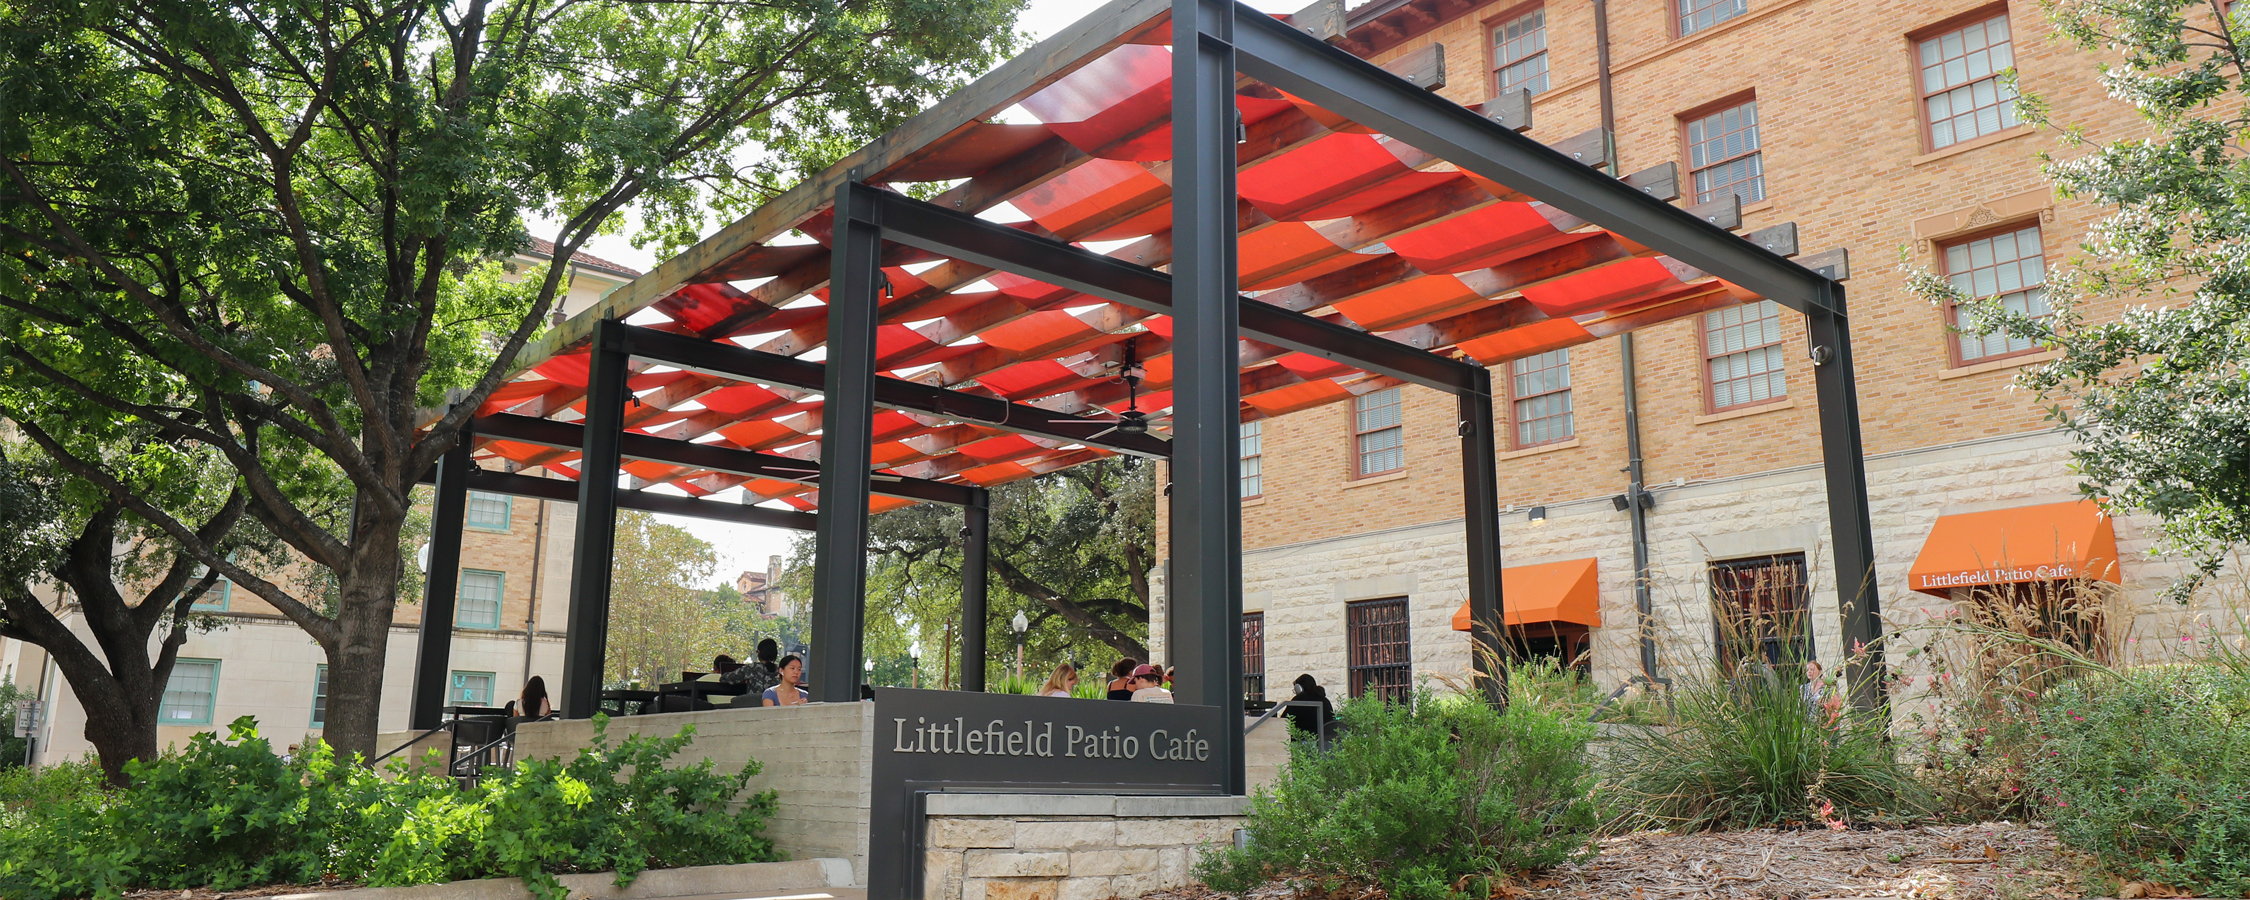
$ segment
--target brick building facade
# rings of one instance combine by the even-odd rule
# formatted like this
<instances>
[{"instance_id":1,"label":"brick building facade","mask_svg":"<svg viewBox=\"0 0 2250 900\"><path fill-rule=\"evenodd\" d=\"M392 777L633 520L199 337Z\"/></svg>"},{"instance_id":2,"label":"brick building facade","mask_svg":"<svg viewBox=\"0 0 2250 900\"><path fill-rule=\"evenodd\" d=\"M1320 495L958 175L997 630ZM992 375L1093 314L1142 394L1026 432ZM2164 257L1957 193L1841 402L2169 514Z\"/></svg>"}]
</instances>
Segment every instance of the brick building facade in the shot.
<instances>
[{"instance_id":1,"label":"brick building facade","mask_svg":"<svg viewBox=\"0 0 2250 900\"><path fill-rule=\"evenodd\" d=\"M1911 591L1908 580L1940 519L1973 524L2026 509L2015 543L2025 545L2045 522L2087 519L2067 464L2070 445L2011 376L2051 354L1953 330L1949 314L1908 291L1900 261L1933 269L1972 289L2038 312L2046 270L2069 260L2101 210L2050 195L2037 156L2059 146L2052 133L2017 122L2004 69L2097 143L2136 134L2136 115L2101 92L2093 58L2061 44L2035 4L1942 0L1690 0L1610 6L1608 74L1601 72L1594 4L1372 0L1349 13L1347 49L1383 64L1443 49L1446 97L1471 106L1520 89L1534 91L1531 137L1558 147L1603 126L1603 81L1609 81L1617 173L1676 163L1685 204L1739 194L1744 232L1792 222L1805 252L1848 249L1853 337L1886 632L1920 623L1967 592ZM1246 430L1243 523L1246 630L1277 695L1302 671L1338 692L1467 673L1471 650L1454 617L1467 598L1454 400L1410 384L1347 404L1259 421ZM1818 412L1802 317L1753 303L1646 328L1633 335L1647 511L1650 619L1662 673L1714 657L1714 607L1746 578L1782 578L1806 608L1812 654L1832 666L1843 655L1820 462ZM1573 650L1605 689L1642 671L1628 483L1627 403L1619 341L1609 340L1495 366L1503 546L1509 607L1532 607L1517 640ZM2162 627L2152 597L2175 569L2147 559L2149 523L2127 517L2103 522L2119 548L2095 579L2123 582L2110 603L2147 629ZM1557 584L1517 585L1520 566L1593 560L1597 622L1539 622Z\"/></svg>"}]
</instances>

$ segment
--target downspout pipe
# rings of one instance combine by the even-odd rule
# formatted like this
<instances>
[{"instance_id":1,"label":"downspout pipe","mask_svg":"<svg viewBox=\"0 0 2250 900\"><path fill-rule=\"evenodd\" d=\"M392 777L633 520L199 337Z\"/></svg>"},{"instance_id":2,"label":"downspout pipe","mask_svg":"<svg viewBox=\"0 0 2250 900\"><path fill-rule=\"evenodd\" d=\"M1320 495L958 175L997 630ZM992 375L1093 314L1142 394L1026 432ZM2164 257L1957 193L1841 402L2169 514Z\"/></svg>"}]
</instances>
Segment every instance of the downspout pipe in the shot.
<instances>
[{"instance_id":1,"label":"downspout pipe","mask_svg":"<svg viewBox=\"0 0 2250 900\"><path fill-rule=\"evenodd\" d=\"M1665 683L1658 677L1651 588L1651 570L1642 442L1637 391L1637 373L1634 334L1627 332L1618 336L1628 461L1625 471L1628 476L1627 509L1630 523L1640 670L1638 681ZM1609 173L1620 172L1616 146L1616 124L1613 75L1606 0L1592 0L1597 47L1597 79L1601 126L1606 137L1604 152Z\"/></svg>"}]
</instances>

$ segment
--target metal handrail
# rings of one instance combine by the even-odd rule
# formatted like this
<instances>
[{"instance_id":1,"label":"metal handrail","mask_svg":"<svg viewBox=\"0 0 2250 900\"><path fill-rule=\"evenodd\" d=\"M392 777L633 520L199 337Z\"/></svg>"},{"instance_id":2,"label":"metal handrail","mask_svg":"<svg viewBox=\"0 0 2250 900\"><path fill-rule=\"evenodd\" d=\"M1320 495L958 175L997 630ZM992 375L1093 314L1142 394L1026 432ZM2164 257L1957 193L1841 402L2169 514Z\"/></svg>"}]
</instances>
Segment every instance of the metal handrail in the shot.
<instances>
[{"instance_id":1,"label":"metal handrail","mask_svg":"<svg viewBox=\"0 0 2250 900\"><path fill-rule=\"evenodd\" d=\"M1278 716L1279 711L1287 707L1305 707L1317 710L1315 740L1320 749L1324 751L1328 748L1330 742L1328 725L1331 721L1325 709L1326 705L1315 701L1291 700L1276 703L1256 720L1243 730L1246 735L1268 721Z\"/></svg>"},{"instance_id":2,"label":"metal handrail","mask_svg":"<svg viewBox=\"0 0 2250 900\"><path fill-rule=\"evenodd\" d=\"M441 731L451 732L452 722L447 721L418 735L406 742L382 754L369 762L368 766L372 768L392 756L409 747L419 745L424 740L430 736Z\"/></svg>"}]
</instances>

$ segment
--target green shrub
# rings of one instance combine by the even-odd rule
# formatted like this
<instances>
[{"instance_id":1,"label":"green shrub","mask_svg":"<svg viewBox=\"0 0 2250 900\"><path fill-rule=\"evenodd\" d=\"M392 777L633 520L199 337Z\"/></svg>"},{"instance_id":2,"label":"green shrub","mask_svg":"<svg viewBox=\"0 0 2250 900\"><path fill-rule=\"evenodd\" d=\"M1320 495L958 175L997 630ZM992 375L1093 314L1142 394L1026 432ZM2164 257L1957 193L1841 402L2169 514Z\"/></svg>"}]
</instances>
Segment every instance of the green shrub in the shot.
<instances>
[{"instance_id":1,"label":"green shrub","mask_svg":"<svg viewBox=\"0 0 2250 900\"><path fill-rule=\"evenodd\" d=\"M2099 859L2110 870L2129 877L2186 888L2201 896L2250 896L2250 674L2209 663L2129 669L2115 675L2087 675L2057 687L2040 704L2038 750L2027 765L2028 783L2043 801L2041 811L2062 841Z\"/></svg>"},{"instance_id":2,"label":"green shrub","mask_svg":"<svg viewBox=\"0 0 2250 900\"><path fill-rule=\"evenodd\" d=\"M1895 757L1879 718L1807 708L1796 681L1759 665L1731 679L1681 677L1672 689L1671 708L1645 706L1641 714L1659 716L1660 725L1618 727L1603 750L1607 775L1603 798L1611 828L1662 828L1686 831L1820 821L1837 828L1851 823L1912 820L1930 812L1929 795Z\"/></svg>"},{"instance_id":3,"label":"green shrub","mask_svg":"<svg viewBox=\"0 0 2250 900\"><path fill-rule=\"evenodd\" d=\"M1547 867L1571 859L1586 848L1595 820L1586 750L1593 729L1572 709L1518 701L1503 713L1467 695L1434 696L1425 690L1405 705L1360 698L1340 708L1341 735L1325 753L1312 741L1293 742L1290 763L1276 784L1257 793L1246 823L1248 849L1227 849L1205 856L1197 874L1217 890L1239 892L1277 877L1327 884L1375 882L1399 900L1452 897L1465 876Z\"/></svg>"},{"instance_id":4,"label":"green shrub","mask_svg":"<svg viewBox=\"0 0 2250 900\"><path fill-rule=\"evenodd\" d=\"M545 900L565 896L556 874L614 870L622 886L646 868L764 861L780 858L762 829L779 802L770 789L736 801L760 766L754 759L733 775L718 773L708 760L684 768L665 766L692 738L692 726L669 738L630 737L613 749L606 744L606 718L597 717L595 742L571 760L525 760L510 769L488 771L468 790L448 778L394 763L386 777L364 767L338 763L325 744L314 740L297 760L284 764L246 716L232 724L229 740L198 734L184 751L130 766L131 788L58 793L61 784L1 796L23 796L0 812L0 897L40 900L67 897L115 897L128 887L220 889L334 879L389 886L489 877L519 877ZM52 781L98 785L99 773L88 768L57 773Z\"/></svg>"}]
</instances>

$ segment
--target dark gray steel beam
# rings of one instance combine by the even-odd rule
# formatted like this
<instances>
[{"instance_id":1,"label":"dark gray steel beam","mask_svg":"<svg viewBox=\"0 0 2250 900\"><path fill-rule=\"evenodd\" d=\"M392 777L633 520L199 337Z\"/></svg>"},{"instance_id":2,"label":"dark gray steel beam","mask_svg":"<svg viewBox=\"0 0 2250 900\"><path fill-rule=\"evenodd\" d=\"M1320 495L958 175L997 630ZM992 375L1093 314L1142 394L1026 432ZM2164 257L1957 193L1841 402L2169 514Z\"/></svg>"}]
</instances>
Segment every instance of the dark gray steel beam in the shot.
<instances>
[{"instance_id":1,"label":"dark gray steel beam","mask_svg":"<svg viewBox=\"0 0 2250 900\"><path fill-rule=\"evenodd\" d=\"M1842 628L1843 673L1857 708L1873 711L1886 703L1884 654L1869 502L1867 496L1865 459L1853 365L1843 285L1830 281L1822 304L1808 315L1808 337L1815 364L1815 384Z\"/></svg>"},{"instance_id":2,"label":"dark gray steel beam","mask_svg":"<svg viewBox=\"0 0 2250 900\"><path fill-rule=\"evenodd\" d=\"M627 385L629 359L623 351L621 324L614 319L597 322L592 343L576 512L577 518L567 619L561 689L563 716L574 719L591 718L596 711L603 678L611 585L624 402L632 396Z\"/></svg>"},{"instance_id":3,"label":"dark gray steel beam","mask_svg":"<svg viewBox=\"0 0 2250 900\"><path fill-rule=\"evenodd\" d=\"M1517 191L1602 226L1607 230L1800 311L1807 311L1823 303L1825 278L1738 237L1682 209L1626 187L1602 173L1445 98L1430 93L1344 51L1300 33L1269 16L1240 12L1236 49L1241 72Z\"/></svg>"},{"instance_id":4,"label":"dark gray steel beam","mask_svg":"<svg viewBox=\"0 0 2250 900\"><path fill-rule=\"evenodd\" d=\"M1170 455L1170 442L1151 434L1126 434L1115 430L1113 420L1092 420L1001 399L966 393L878 375L873 382L875 406L985 425L1007 431L1081 443L1148 458L1164 458ZM627 326L633 356L730 379L753 381L821 391L825 382L825 364L638 326Z\"/></svg>"},{"instance_id":5,"label":"dark gray steel beam","mask_svg":"<svg viewBox=\"0 0 2250 900\"><path fill-rule=\"evenodd\" d=\"M458 589L463 535L470 478L476 470L472 460L474 434L472 429L463 431L457 444L442 457L436 468L436 487L432 515L432 532L410 699L408 728L415 730L428 730L440 725L450 670L450 652Z\"/></svg>"},{"instance_id":6,"label":"dark gray steel beam","mask_svg":"<svg viewBox=\"0 0 2250 900\"><path fill-rule=\"evenodd\" d=\"M814 462L790 457L627 432L620 437L620 455L625 458L647 460L746 476L822 486L823 474ZM581 424L502 413L477 418L481 435L562 448L580 448L586 431ZM872 476L874 494L960 506L972 502L974 487L906 476Z\"/></svg>"},{"instance_id":7,"label":"dark gray steel beam","mask_svg":"<svg viewBox=\"0 0 2250 900\"><path fill-rule=\"evenodd\" d=\"M810 532L814 530L814 514L798 511L634 490L619 490L618 508ZM574 504L579 492L575 481L472 468L468 478L468 489L505 495L531 497ZM435 469L423 482L435 483Z\"/></svg>"},{"instance_id":8,"label":"dark gray steel beam","mask_svg":"<svg viewBox=\"0 0 2250 900\"><path fill-rule=\"evenodd\" d=\"M1088 253L1066 254L1049 249L1043 256L1105 261L1117 283L1142 286L1129 294L1143 303L1158 298L1173 316L1174 402L1172 484L1171 578L1168 582L1168 660L1181 670L1176 686L1181 702L1218 707L1237 723L1242 709L1239 382L1239 336L1244 330L1270 342L1301 349L1322 329L1249 329L1252 321L1273 323L1316 320L1253 301L1242 302L1238 292L1236 154L1235 54L1231 44L1240 18L1233 0L1173 0L1173 278ZM1338 329L1356 338L1322 343L1329 353L1370 342L1388 346L1362 355L1403 357L1419 383L1433 373L1452 377L1456 363L1370 335ZM1229 793L1245 794L1244 737L1239 727L1216 734L1220 759L1227 760ZM1352 364L1378 371L1388 368L1378 359L1359 359Z\"/></svg>"},{"instance_id":9,"label":"dark gray steel beam","mask_svg":"<svg viewBox=\"0 0 2250 900\"><path fill-rule=\"evenodd\" d=\"M879 202L885 238L958 259L1031 277L1148 312L1172 314L1175 300L1174 277L1165 273L896 194L880 192ZM1449 393L1468 390L1471 366L1346 326L1236 295L1240 334ZM1183 272L1178 249L1188 246L1175 227L1173 273ZM1174 197L1189 196L1177 181L1181 163L1174 161ZM1238 220L1229 218L1225 227L1232 230Z\"/></svg>"},{"instance_id":10,"label":"dark gray steel beam","mask_svg":"<svg viewBox=\"0 0 2250 900\"><path fill-rule=\"evenodd\" d=\"M824 403L820 469L824 475L816 525L816 549L811 629L813 645L812 699L824 702L856 702L863 649L872 438L873 393L881 238L872 189L849 180L837 187L831 256L832 266L827 323L828 350L822 388Z\"/></svg>"},{"instance_id":11,"label":"dark gray steel beam","mask_svg":"<svg viewBox=\"0 0 2250 900\"><path fill-rule=\"evenodd\" d=\"M1471 621L1471 645L1474 668L1489 703L1504 710L1508 700L1507 664L1513 645L1505 640L1497 472L1495 413L1489 383L1489 370L1479 369L1486 381L1485 390L1458 396L1464 505L1467 575Z\"/></svg>"},{"instance_id":12,"label":"dark gray steel beam","mask_svg":"<svg viewBox=\"0 0 2250 900\"><path fill-rule=\"evenodd\" d=\"M980 488L976 501L964 507L962 587L961 592L961 690L980 692L986 690L989 627L988 600L989 494Z\"/></svg>"}]
</instances>

